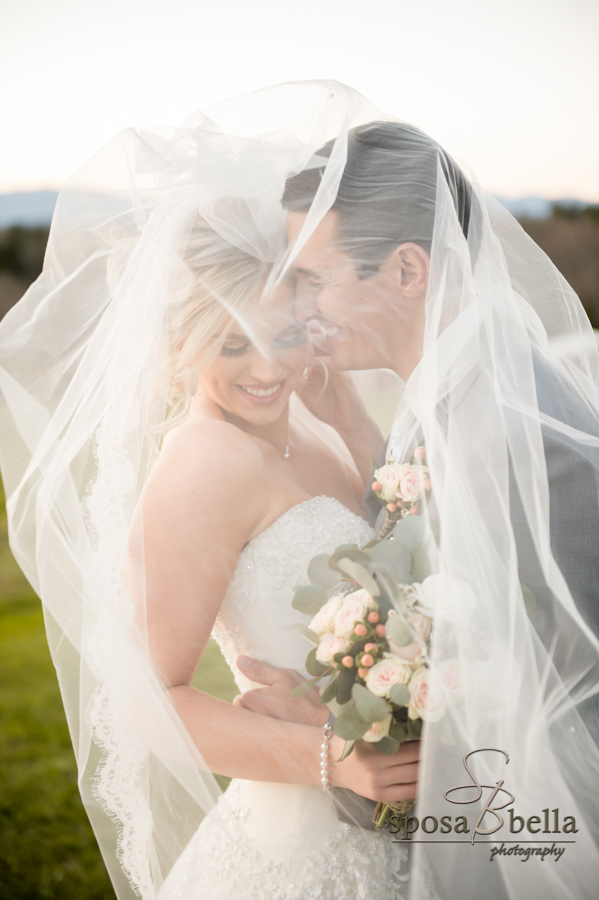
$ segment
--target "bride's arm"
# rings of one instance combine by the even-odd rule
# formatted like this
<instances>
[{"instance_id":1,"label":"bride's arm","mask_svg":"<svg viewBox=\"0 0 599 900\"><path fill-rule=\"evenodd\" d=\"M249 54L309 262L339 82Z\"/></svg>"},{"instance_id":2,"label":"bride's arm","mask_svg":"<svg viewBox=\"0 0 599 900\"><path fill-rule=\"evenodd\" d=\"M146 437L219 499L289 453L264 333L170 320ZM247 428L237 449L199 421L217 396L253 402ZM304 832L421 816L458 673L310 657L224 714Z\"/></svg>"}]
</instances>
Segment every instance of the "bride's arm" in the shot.
<instances>
[{"instance_id":1,"label":"bride's arm","mask_svg":"<svg viewBox=\"0 0 599 900\"><path fill-rule=\"evenodd\" d=\"M186 440L173 434L163 450L144 493L143 506L145 577L145 608L148 648L153 663L170 694L172 702L211 771L245 779L318 785L320 781L320 748L323 728L278 720L229 704L191 686L191 680L210 635L215 618L244 544L259 530L267 510L267 477L258 447L230 426L220 422L209 438L188 428ZM359 790L367 797L369 788L377 791L377 799L414 797L417 765L412 761L369 753L367 746L363 753L353 755L341 764L330 763L330 783ZM343 743L335 736L332 740L331 759L339 757Z\"/></svg>"}]
</instances>

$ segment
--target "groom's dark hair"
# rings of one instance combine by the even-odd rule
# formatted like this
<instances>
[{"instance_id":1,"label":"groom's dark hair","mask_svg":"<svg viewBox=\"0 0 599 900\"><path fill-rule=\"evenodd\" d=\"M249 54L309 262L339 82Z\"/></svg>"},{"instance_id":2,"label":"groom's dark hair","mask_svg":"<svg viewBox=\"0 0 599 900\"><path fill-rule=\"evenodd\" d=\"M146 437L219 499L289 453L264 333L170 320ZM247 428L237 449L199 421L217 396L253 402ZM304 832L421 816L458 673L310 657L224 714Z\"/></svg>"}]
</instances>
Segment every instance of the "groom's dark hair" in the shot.
<instances>
[{"instance_id":1,"label":"groom's dark hair","mask_svg":"<svg viewBox=\"0 0 599 900\"><path fill-rule=\"evenodd\" d=\"M386 256L400 243L413 242L422 247L430 254L436 205L439 165L448 186L462 231L467 238L471 215L472 193L471 185L453 159L433 140L414 126L392 122L374 122L351 129L349 133L347 159L336 198L331 208L339 214L337 239L343 249L355 260L361 278L375 273ZM335 142L333 138L317 152L309 167L287 179L281 204L287 211L307 211L313 202Z\"/></svg>"}]
</instances>

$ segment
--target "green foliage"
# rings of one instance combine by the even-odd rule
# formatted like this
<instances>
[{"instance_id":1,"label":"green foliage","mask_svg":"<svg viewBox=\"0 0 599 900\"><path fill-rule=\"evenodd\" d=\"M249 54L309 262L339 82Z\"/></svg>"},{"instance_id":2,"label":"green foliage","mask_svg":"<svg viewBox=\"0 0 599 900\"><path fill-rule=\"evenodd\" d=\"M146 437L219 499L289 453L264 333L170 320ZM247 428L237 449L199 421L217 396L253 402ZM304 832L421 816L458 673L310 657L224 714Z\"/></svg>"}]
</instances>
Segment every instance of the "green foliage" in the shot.
<instances>
[{"instance_id":1,"label":"green foliage","mask_svg":"<svg viewBox=\"0 0 599 900\"><path fill-rule=\"evenodd\" d=\"M390 690L390 701L398 706L406 706L409 704L411 696L408 686L404 684L393 684Z\"/></svg>"},{"instance_id":2,"label":"green foliage","mask_svg":"<svg viewBox=\"0 0 599 900\"><path fill-rule=\"evenodd\" d=\"M394 615L390 615L386 624L386 630L387 638L393 642L397 647L405 647L413 642L415 636L413 630L401 614L397 613Z\"/></svg>"},{"instance_id":3,"label":"green foliage","mask_svg":"<svg viewBox=\"0 0 599 900\"><path fill-rule=\"evenodd\" d=\"M418 516L409 515L402 519L394 526L393 535L394 540L400 542L410 550L414 550L424 539L425 535L425 522Z\"/></svg>"},{"instance_id":4,"label":"green foliage","mask_svg":"<svg viewBox=\"0 0 599 900\"><path fill-rule=\"evenodd\" d=\"M372 564L376 571L380 570L386 572L398 583L405 583L405 579L409 577L412 563L410 551L407 546L397 540L387 540L381 542L372 549L371 554Z\"/></svg>"},{"instance_id":5,"label":"green foliage","mask_svg":"<svg viewBox=\"0 0 599 900\"><path fill-rule=\"evenodd\" d=\"M352 697L355 702L356 708L361 717L370 724L383 720L389 713L389 707L387 703L383 698L375 696L364 686L358 683L354 683L352 690Z\"/></svg>"},{"instance_id":6,"label":"green foliage","mask_svg":"<svg viewBox=\"0 0 599 900\"><path fill-rule=\"evenodd\" d=\"M334 732L340 737L345 740L352 741L361 739L368 730L370 725L360 714L353 704L343 710L335 721L334 726Z\"/></svg>"},{"instance_id":7,"label":"green foliage","mask_svg":"<svg viewBox=\"0 0 599 900\"><path fill-rule=\"evenodd\" d=\"M342 545L336 549L334 553L329 557L328 564L331 569L341 571L339 564L342 559L348 559L354 562L367 566L370 562L370 558L369 554L358 548L356 544Z\"/></svg>"},{"instance_id":8,"label":"green foliage","mask_svg":"<svg viewBox=\"0 0 599 900\"><path fill-rule=\"evenodd\" d=\"M6 271L14 275L25 277L33 281L41 272L49 232L49 228L27 228L15 226L0 232L0 271Z\"/></svg>"},{"instance_id":9,"label":"green foliage","mask_svg":"<svg viewBox=\"0 0 599 900\"><path fill-rule=\"evenodd\" d=\"M384 737L377 742L373 743L373 746L379 751L385 754L390 755L396 752L399 748L399 742L390 737Z\"/></svg>"},{"instance_id":10,"label":"green foliage","mask_svg":"<svg viewBox=\"0 0 599 900\"><path fill-rule=\"evenodd\" d=\"M326 589L332 588L339 580L339 576L337 572L333 571L329 565L329 554L319 554L311 560L308 569L308 573L311 583L320 585Z\"/></svg>"},{"instance_id":11,"label":"green foliage","mask_svg":"<svg viewBox=\"0 0 599 900\"><path fill-rule=\"evenodd\" d=\"M312 585L302 586L296 590L292 603L293 608L307 615L313 617L328 600L327 592L323 586L311 584Z\"/></svg>"},{"instance_id":12,"label":"green foliage","mask_svg":"<svg viewBox=\"0 0 599 900\"><path fill-rule=\"evenodd\" d=\"M372 577L363 565L348 558L344 557L338 561L337 565L340 570L350 578L358 583L359 585L370 593L372 597L377 597L380 593L379 587Z\"/></svg>"},{"instance_id":13,"label":"green foliage","mask_svg":"<svg viewBox=\"0 0 599 900\"><path fill-rule=\"evenodd\" d=\"M319 642L319 636L310 629L302 623L295 623L294 627L299 632L308 640L313 644L318 646Z\"/></svg>"}]
</instances>

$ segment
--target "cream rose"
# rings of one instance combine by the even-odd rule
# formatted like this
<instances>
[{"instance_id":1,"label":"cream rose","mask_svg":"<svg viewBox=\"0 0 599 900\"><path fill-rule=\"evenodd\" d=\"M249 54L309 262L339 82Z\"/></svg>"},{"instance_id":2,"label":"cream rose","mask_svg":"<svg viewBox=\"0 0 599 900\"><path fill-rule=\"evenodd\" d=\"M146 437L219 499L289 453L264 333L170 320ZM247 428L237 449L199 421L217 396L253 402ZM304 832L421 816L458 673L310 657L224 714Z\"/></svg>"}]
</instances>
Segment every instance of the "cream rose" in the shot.
<instances>
[{"instance_id":1,"label":"cream rose","mask_svg":"<svg viewBox=\"0 0 599 900\"><path fill-rule=\"evenodd\" d=\"M397 499L400 483L402 479L411 467L406 463L401 465L386 465L375 471L374 477L381 485L381 494L383 499L387 502L391 502Z\"/></svg>"},{"instance_id":2,"label":"cream rose","mask_svg":"<svg viewBox=\"0 0 599 900\"><path fill-rule=\"evenodd\" d=\"M436 667L436 671L440 678L452 702L456 705L462 704L464 700L464 686L462 668L460 662L456 659L451 659L440 662Z\"/></svg>"},{"instance_id":3,"label":"cream rose","mask_svg":"<svg viewBox=\"0 0 599 900\"><path fill-rule=\"evenodd\" d=\"M384 655L383 659L376 663L370 668L366 677L366 686L374 695L382 697L388 697L391 687L395 684L407 684L412 675L412 670L410 666L395 656L388 653Z\"/></svg>"},{"instance_id":4,"label":"cream rose","mask_svg":"<svg viewBox=\"0 0 599 900\"><path fill-rule=\"evenodd\" d=\"M338 610L334 617L334 630L336 635L340 637L346 638L350 637L354 630L354 626L356 622L363 622L367 614L370 609L377 609L378 605L374 599L364 588L348 595L343 601L342 605Z\"/></svg>"},{"instance_id":5,"label":"cream rose","mask_svg":"<svg viewBox=\"0 0 599 900\"><path fill-rule=\"evenodd\" d=\"M439 721L444 716L446 707L442 695L442 689L437 676L427 668L422 668L414 674L409 685L411 696L408 712L410 719L420 718L424 721L431 722Z\"/></svg>"},{"instance_id":6,"label":"cream rose","mask_svg":"<svg viewBox=\"0 0 599 900\"><path fill-rule=\"evenodd\" d=\"M475 595L470 585L465 582L444 574L436 574L428 577L422 582L419 601L419 605L423 605L425 613L433 618L437 617L451 621L467 618L471 615L476 605Z\"/></svg>"},{"instance_id":7,"label":"cream rose","mask_svg":"<svg viewBox=\"0 0 599 900\"><path fill-rule=\"evenodd\" d=\"M418 466L409 466L407 472L402 476L398 490L401 497L404 501L412 502L418 499L422 491L423 483L423 479L427 471L425 468Z\"/></svg>"},{"instance_id":8,"label":"cream rose","mask_svg":"<svg viewBox=\"0 0 599 900\"><path fill-rule=\"evenodd\" d=\"M431 619L421 613L416 612L409 616L407 620L414 630L419 640L423 643L424 645L430 634L432 625Z\"/></svg>"},{"instance_id":9,"label":"cream rose","mask_svg":"<svg viewBox=\"0 0 599 900\"><path fill-rule=\"evenodd\" d=\"M315 654L317 660L322 663L327 665L333 662L335 654L340 653L346 653L351 647L351 643L348 641L330 632L326 632L321 638Z\"/></svg>"},{"instance_id":10,"label":"cream rose","mask_svg":"<svg viewBox=\"0 0 599 900\"><path fill-rule=\"evenodd\" d=\"M369 742L377 742L384 737L388 736L390 727L392 720L391 712L381 721L373 723L362 739Z\"/></svg>"},{"instance_id":11,"label":"cream rose","mask_svg":"<svg viewBox=\"0 0 599 900\"><path fill-rule=\"evenodd\" d=\"M309 624L309 628L316 634L320 636L334 629L334 618L336 614L343 605L343 597L340 595L335 595L328 600L315 615Z\"/></svg>"}]
</instances>

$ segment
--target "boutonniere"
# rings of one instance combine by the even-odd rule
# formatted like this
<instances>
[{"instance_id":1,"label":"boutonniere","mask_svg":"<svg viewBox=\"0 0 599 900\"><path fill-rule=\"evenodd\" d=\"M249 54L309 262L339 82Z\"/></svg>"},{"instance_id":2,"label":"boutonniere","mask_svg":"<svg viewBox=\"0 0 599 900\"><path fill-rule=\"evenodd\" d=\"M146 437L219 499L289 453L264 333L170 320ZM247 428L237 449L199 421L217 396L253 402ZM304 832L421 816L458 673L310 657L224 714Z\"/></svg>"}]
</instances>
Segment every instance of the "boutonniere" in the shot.
<instances>
[{"instance_id":1,"label":"boutonniere","mask_svg":"<svg viewBox=\"0 0 599 900\"><path fill-rule=\"evenodd\" d=\"M424 446L420 445L415 450L410 463L397 464L391 461L379 468L376 460L372 460L372 488L386 512L385 521L377 537L381 539L386 537L398 521L410 515L420 515L424 503L429 501L431 486L426 460L426 451Z\"/></svg>"}]
</instances>

